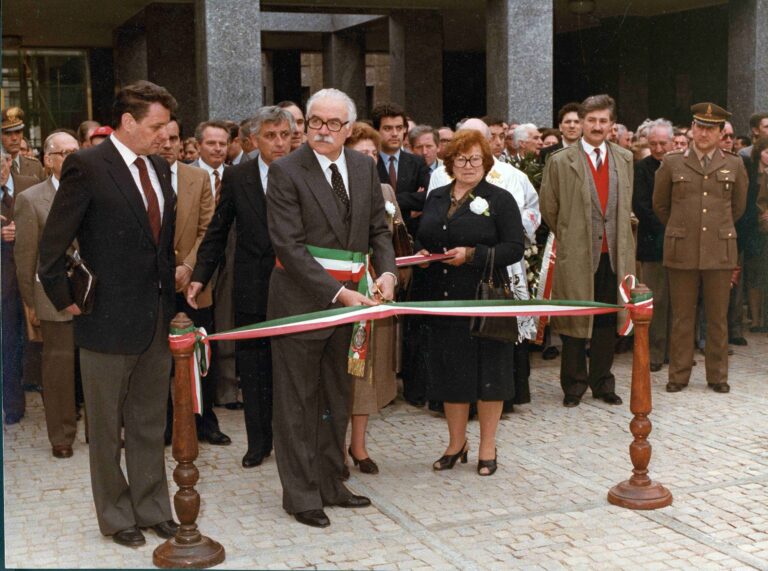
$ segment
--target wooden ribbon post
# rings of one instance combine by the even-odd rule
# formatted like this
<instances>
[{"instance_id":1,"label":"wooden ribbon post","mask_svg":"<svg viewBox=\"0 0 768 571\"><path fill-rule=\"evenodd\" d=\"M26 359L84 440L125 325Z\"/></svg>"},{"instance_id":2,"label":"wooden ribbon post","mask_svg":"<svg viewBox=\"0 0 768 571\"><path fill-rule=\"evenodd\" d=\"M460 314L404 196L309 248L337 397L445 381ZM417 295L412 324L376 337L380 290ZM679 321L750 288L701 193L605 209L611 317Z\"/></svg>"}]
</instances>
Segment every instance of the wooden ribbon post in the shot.
<instances>
[{"instance_id":1,"label":"wooden ribbon post","mask_svg":"<svg viewBox=\"0 0 768 571\"><path fill-rule=\"evenodd\" d=\"M195 338L193 334L183 339L177 339L170 345L175 365L174 394L173 442L172 448L173 456L178 463L173 473L173 478L179 488L174 497L174 507L180 523L176 536L166 541L155 549L153 556L154 565L161 568L208 568L222 563L225 558L225 551L222 545L200 533L196 523L200 506L200 496L194 487L199 478L199 472L193 461L198 457L198 443L192 404L191 371L191 360L194 350ZM172 331L190 330L194 325L185 313L178 313L171 323Z\"/></svg>"},{"instance_id":2,"label":"wooden ribbon post","mask_svg":"<svg viewBox=\"0 0 768 571\"><path fill-rule=\"evenodd\" d=\"M608 500L611 504L635 510L650 510L668 506L673 502L672 493L662 485L651 480L647 470L651 456L651 445L648 441L652 426L648 416L652 409L650 377L649 326L653 312L652 307L642 307L630 306L630 315L634 325L635 336L632 373L630 410L635 415L630 423L630 430L634 438L629 448L631 460L634 468L630 478L612 487L608 494ZM651 293L644 284L638 284L631 292L633 301Z\"/></svg>"}]
</instances>

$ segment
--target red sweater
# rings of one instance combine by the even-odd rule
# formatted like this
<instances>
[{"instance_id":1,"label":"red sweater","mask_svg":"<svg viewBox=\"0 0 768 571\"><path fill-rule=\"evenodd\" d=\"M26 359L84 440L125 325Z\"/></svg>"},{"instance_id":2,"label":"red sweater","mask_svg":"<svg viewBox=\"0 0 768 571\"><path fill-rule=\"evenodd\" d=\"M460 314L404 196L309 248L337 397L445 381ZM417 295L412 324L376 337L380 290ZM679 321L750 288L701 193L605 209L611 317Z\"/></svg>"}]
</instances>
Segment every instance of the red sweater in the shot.
<instances>
[{"instance_id":1,"label":"red sweater","mask_svg":"<svg viewBox=\"0 0 768 571\"><path fill-rule=\"evenodd\" d=\"M607 153L602 159L602 163L599 170L595 169L592 160L587 160L595 185L601 206L602 214L605 215L609 192L609 181L608 158ZM608 247L605 227L603 227L603 238L602 242L601 253L608 253Z\"/></svg>"}]
</instances>

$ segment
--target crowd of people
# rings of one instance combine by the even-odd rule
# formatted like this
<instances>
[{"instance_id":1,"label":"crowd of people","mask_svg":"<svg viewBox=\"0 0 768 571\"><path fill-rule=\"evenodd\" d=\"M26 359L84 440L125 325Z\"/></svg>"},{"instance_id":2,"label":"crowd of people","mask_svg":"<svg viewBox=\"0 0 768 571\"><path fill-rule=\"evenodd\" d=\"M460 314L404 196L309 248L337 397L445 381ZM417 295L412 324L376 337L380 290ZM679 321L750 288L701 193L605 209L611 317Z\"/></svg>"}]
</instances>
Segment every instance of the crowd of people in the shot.
<instances>
[{"instance_id":1,"label":"crowd of people","mask_svg":"<svg viewBox=\"0 0 768 571\"><path fill-rule=\"evenodd\" d=\"M728 345L747 345L741 326L749 320L751 332L768 332L768 112L752 115L749 137L736 137L727 111L711 102L693 105L691 126L675 126L664 118L645 120L634 132L617 122L615 101L605 94L562 106L554 128L489 116L464 118L454 127L419 124L394 102L375 105L369 120L358 119L354 102L340 90L322 89L302 107L291 100L263 107L241 121L206 119L186 139L173 96L160 86L143 80L119 90L109 126L86 120L76 130L58 129L45 138L39 160L25 138L22 109L6 108L2 116L2 347L4 423L17 424L25 415L25 386L40 386L52 456L71 458L81 406L86 414L93 495L100 532L123 546L143 545L146 527L167 538L176 532L169 501L164 449L172 440L171 358L166 338L171 317L181 310L209 333L341 306L374 305L393 300L471 300L489 276L508 284L515 299L547 298L615 303L623 276L634 273L654 291L654 313L650 331L650 367L655 373L669 363L667 392L679 392L689 383L696 345L704 349L707 384L717 393L728 393ZM445 414L448 441L433 470L448 470L469 460L468 420L478 418L477 474L490 477L498 470L496 436L502 414L530 401L530 350L541 350L543 359L559 358L564 407L577 407L586 392L610 405L622 404L612 371L623 314L552 318L518 317L511 341L490 338L473 329L470 317L409 317L323 329L265 339L213 343L212 366L204 380L197 438L214 446L232 444L219 425L215 406L243 411L247 439L242 468L255 468L274 452L283 489L283 508L304 525L329 526L325 506L356 508L371 504L345 487L352 466L369 475L380 472L365 443L369 417L396 400L398 376L406 402ZM71 286L71 274L79 263L96 276L90 303ZM442 261L398 269L395 256L444 254ZM356 263L368 254L374 282L362 286Z\"/></svg>"}]
</instances>

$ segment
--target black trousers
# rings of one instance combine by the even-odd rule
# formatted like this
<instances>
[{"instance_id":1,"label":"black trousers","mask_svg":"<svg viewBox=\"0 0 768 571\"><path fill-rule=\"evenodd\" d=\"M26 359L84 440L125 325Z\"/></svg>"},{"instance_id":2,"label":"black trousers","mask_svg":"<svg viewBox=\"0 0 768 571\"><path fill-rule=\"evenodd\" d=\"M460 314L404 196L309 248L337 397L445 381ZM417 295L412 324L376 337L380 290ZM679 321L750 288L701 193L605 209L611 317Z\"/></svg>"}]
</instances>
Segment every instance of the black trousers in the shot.
<instances>
[{"instance_id":1,"label":"black trousers","mask_svg":"<svg viewBox=\"0 0 768 571\"><path fill-rule=\"evenodd\" d=\"M248 443L248 452L263 456L272 451L272 402L273 398L272 377L272 358L269 338L236 341L235 353L243 397L245 423ZM261 322L265 320L265 315L235 312L235 326L239 327ZM302 358L298 354L295 358Z\"/></svg>"},{"instance_id":2,"label":"black trousers","mask_svg":"<svg viewBox=\"0 0 768 571\"><path fill-rule=\"evenodd\" d=\"M561 359L561 386L566 396L582 397L589 385L594 396L615 392L615 378L611 371L613 363L616 338L616 313L594 316L590 346L589 371L587 368L586 339L573 337L561 334L563 345ZM611 270L609 256L605 252L600 258L598 269L594 276L594 300L602 303L617 304L617 283L616 274Z\"/></svg>"},{"instance_id":3,"label":"black trousers","mask_svg":"<svg viewBox=\"0 0 768 571\"><path fill-rule=\"evenodd\" d=\"M195 415L198 435L204 435L209 432L219 431L219 424L218 419L213 409L217 386L215 342L211 344L212 354L212 366L207 375L201 379L202 389L203 408L201 416ZM186 313L196 327L203 327L210 333L214 331L213 314L212 307L195 309L188 305L183 293L176 293L176 311ZM169 437L172 433L173 419L173 404L169 393L166 432Z\"/></svg>"}]
</instances>

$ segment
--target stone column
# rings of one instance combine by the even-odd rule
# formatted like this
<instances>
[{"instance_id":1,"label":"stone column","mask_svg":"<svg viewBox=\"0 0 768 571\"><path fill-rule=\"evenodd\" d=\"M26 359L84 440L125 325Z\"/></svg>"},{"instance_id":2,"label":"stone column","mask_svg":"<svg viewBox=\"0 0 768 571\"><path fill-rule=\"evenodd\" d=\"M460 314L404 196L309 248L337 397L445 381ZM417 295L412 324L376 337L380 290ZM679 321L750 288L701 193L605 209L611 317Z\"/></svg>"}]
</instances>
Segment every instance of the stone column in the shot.
<instances>
[{"instance_id":1,"label":"stone column","mask_svg":"<svg viewBox=\"0 0 768 571\"><path fill-rule=\"evenodd\" d=\"M736 133L749 133L748 119L753 112L768 112L768 26L768 0L734 0L729 3L728 76L728 96L727 109L734 114L731 121Z\"/></svg>"},{"instance_id":2,"label":"stone column","mask_svg":"<svg viewBox=\"0 0 768 571\"><path fill-rule=\"evenodd\" d=\"M349 29L342 31L325 35L323 39L323 85L341 90L351 97L356 104L358 117L363 118L368 116L366 92L365 33L359 29Z\"/></svg>"},{"instance_id":3,"label":"stone column","mask_svg":"<svg viewBox=\"0 0 768 571\"><path fill-rule=\"evenodd\" d=\"M443 22L441 13L436 11L403 11L391 12L389 24L390 78L391 101L402 105L408 114L418 123L424 123L438 126L443 124Z\"/></svg>"},{"instance_id":4,"label":"stone column","mask_svg":"<svg viewBox=\"0 0 768 571\"><path fill-rule=\"evenodd\" d=\"M260 0L195 0L197 68L200 116L207 118L230 119L237 121L252 116L255 110L262 105L261 15Z\"/></svg>"},{"instance_id":5,"label":"stone column","mask_svg":"<svg viewBox=\"0 0 768 571\"><path fill-rule=\"evenodd\" d=\"M487 85L487 113L522 122L531 122L537 125L551 125L553 121L553 35L554 2L537 0L486 0L486 63Z\"/></svg>"}]
</instances>

